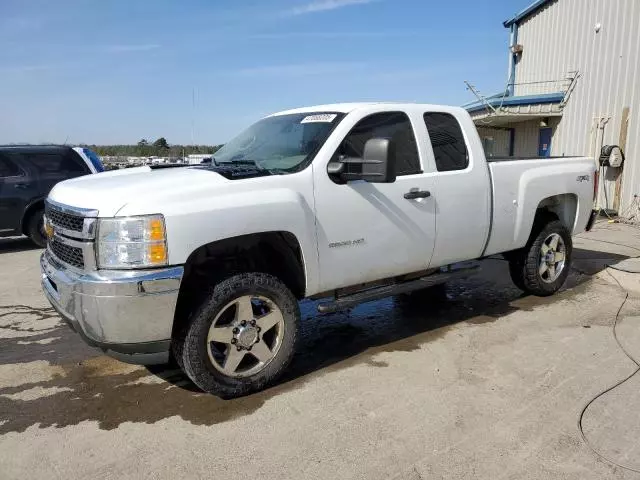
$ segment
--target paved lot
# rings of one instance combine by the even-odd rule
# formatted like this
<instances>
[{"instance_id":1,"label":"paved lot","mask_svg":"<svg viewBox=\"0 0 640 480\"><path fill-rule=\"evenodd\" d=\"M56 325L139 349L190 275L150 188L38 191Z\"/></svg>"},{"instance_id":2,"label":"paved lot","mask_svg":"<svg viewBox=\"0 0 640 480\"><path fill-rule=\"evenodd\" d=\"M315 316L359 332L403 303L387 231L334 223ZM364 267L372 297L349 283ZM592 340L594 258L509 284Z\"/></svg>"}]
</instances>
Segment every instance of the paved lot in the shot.
<instances>
[{"instance_id":1,"label":"paved lot","mask_svg":"<svg viewBox=\"0 0 640 480\"><path fill-rule=\"evenodd\" d=\"M546 299L523 296L510 284L504 260L485 260L481 275L447 286L447 299L395 298L364 305L344 314L316 316L312 304L305 304L303 351L296 357L290 374L280 385L250 397L226 402L197 392L178 371L121 364L84 345L49 308L39 289L38 251L23 239L0 240L0 479L62 478L69 479L148 478L325 478L407 479L434 478L541 479L632 479L640 475L601 460L583 443L578 426L579 412L591 398L638 368L617 345L611 328L626 295L615 279L631 292L619 313L618 338L628 352L640 359L640 277L604 268L609 264L640 255L640 229L603 223L576 241L575 266L564 292ZM584 434L593 447L616 462L640 470L640 374L594 402L584 413Z\"/></svg>"}]
</instances>

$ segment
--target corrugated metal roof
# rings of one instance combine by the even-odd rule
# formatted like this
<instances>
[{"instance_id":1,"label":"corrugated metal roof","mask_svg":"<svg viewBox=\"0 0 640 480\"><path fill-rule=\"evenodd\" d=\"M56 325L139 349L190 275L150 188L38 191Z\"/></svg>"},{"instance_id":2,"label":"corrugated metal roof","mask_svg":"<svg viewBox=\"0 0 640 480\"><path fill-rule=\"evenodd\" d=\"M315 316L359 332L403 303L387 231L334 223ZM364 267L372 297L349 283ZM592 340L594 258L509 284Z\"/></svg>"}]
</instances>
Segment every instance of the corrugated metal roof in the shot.
<instances>
[{"instance_id":1,"label":"corrugated metal roof","mask_svg":"<svg viewBox=\"0 0 640 480\"><path fill-rule=\"evenodd\" d=\"M515 96L491 97L484 102L477 101L472 104L468 104L463 107L469 112L474 112L482 109L486 109L488 104L494 107L506 106L537 105L555 103L561 103L565 95L563 92L557 92L555 93L519 96Z\"/></svg>"},{"instance_id":2,"label":"corrugated metal roof","mask_svg":"<svg viewBox=\"0 0 640 480\"><path fill-rule=\"evenodd\" d=\"M506 27L510 27L513 23L518 24L529 16L533 14L546 5L557 0L536 0L536 1L523 10L512 18L502 23Z\"/></svg>"}]
</instances>

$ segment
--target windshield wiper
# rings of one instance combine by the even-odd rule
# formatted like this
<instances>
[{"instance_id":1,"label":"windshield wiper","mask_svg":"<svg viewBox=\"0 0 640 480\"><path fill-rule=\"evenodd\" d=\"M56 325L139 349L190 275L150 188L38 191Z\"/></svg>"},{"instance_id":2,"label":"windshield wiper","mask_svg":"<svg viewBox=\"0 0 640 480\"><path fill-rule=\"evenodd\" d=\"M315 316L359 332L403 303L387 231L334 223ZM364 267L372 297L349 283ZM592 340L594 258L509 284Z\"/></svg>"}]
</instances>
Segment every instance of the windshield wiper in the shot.
<instances>
[{"instance_id":1,"label":"windshield wiper","mask_svg":"<svg viewBox=\"0 0 640 480\"><path fill-rule=\"evenodd\" d=\"M216 166L232 165L235 166L250 166L255 168L260 171L265 171L273 175L279 175L289 173L287 170L278 168L269 169L264 167L254 160L250 159L244 159L239 159L220 162L215 162Z\"/></svg>"},{"instance_id":2,"label":"windshield wiper","mask_svg":"<svg viewBox=\"0 0 640 480\"><path fill-rule=\"evenodd\" d=\"M236 160L232 160L221 162L215 162L216 166L229 165L245 165L254 166L260 169L265 169L259 165L256 161L247 159L238 159Z\"/></svg>"}]
</instances>

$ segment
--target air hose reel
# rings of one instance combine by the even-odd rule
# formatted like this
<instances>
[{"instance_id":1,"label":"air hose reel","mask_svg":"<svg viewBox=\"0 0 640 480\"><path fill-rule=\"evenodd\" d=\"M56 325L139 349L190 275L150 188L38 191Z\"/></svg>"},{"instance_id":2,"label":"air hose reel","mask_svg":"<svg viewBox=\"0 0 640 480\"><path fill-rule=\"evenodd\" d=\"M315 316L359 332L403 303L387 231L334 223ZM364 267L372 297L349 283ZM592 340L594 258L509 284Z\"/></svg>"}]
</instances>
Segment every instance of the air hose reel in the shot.
<instances>
[{"instance_id":1,"label":"air hose reel","mask_svg":"<svg viewBox=\"0 0 640 480\"><path fill-rule=\"evenodd\" d=\"M617 145L606 145L602 147L599 159L600 166L605 167L609 167L618 168L622 167L624 160L624 154L621 148Z\"/></svg>"}]
</instances>

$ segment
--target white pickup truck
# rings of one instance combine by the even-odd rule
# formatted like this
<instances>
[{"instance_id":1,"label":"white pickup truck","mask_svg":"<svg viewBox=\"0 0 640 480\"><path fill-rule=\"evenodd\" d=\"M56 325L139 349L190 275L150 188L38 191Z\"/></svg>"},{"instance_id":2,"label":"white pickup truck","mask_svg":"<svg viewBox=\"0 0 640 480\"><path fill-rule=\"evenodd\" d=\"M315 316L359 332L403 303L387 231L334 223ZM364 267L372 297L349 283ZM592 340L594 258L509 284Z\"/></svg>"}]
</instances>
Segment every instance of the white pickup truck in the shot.
<instances>
[{"instance_id":1,"label":"white pickup truck","mask_svg":"<svg viewBox=\"0 0 640 480\"><path fill-rule=\"evenodd\" d=\"M218 151L210 165L155 169L146 167L104 173L61 182L51 191L46 206L48 246L41 259L42 285L48 300L85 341L120 359L137 363L167 363L170 353L199 388L223 397L241 396L269 385L285 369L294 354L300 327L299 299L320 299L319 312L328 312L385 296L421 289L468 274L469 268L452 268L452 264L502 253L509 262L511 277L519 288L534 295L550 295L563 286L571 265L572 235L591 227L596 164L590 158L486 159L471 117L461 108L414 104L364 103L325 105L280 112L260 120Z\"/></svg>"}]
</instances>

